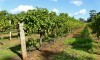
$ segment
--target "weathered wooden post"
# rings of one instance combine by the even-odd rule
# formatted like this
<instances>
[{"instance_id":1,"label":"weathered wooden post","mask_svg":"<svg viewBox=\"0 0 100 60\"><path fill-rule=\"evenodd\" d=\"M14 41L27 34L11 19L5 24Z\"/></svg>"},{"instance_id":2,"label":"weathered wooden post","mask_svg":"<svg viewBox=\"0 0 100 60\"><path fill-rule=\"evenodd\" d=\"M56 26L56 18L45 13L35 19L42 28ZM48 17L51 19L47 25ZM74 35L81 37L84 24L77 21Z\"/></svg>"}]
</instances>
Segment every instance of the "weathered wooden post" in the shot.
<instances>
[{"instance_id":1,"label":"weathered wooden post","mask_svg":"<svg viewBox=\"0 0 100 60\"><path fill-rule=\"evenodd\" d=\"M10 25L10 29L9 40L11 40L12 33L11 32L11 20L9 20Z\"/></svg>"},{"instance_id":2,"label":"weathered wooden post","mask_svg":"<svg viewBox=\"0 0 100 60\"><path fill-rule=\"evenodd\" d=\"M10 32L10 42L11 40L11 36L12 34L10 30Z\"/></svg>"},{"instance_id":3,"label":"weathered wooden post","mask_svg":"<svg viewBox=\"0 0 100 60\"><path fill-rule=\"evenodd\" d=\"M19 23L20 36L21 46L22 52L22 56L23 60L28 60L27 56L26 47L25 38L25 34L23 28L23 23Z\"/></svg>"}]
</instances>

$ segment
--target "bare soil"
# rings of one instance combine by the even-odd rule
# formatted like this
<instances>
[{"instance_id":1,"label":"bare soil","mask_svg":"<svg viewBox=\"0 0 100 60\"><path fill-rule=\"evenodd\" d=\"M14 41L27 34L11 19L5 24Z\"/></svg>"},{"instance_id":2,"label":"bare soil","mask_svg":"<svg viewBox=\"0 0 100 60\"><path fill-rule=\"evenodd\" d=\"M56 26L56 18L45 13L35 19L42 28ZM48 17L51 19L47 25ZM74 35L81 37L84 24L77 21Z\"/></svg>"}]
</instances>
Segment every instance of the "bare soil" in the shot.
<instances>
[{"instance_id":1,"label":"bare soil","mask_svg":"<svg viewBox=\"0 0 100 60\"><path fill-rule=\"evenodd\" d=\"M66 39L71 38L79 34L83 29L84 28L80 29L79 29L75 31L74 31L68 35L64 37L56 39L55 43L47 43L43 44L41 48L38 50L37 50L30 52L29 56L29 60L52 60L53 56L58 53L62 51L65 47L63 44L63 41Z\"/></svg>"},{"instance_id":2,"label":"bare soil","mask_svg":"<svg viewBox=\"0 0 100 60\"><path fill-rule=\"evenodd\" d=\"M64 40L69 38L76 37L83 29L84 28L79 28L81 29L76 29L78 30L74 31L68 35L64 37L58 38L56 39L55 43L51 43L53 42L47 43L49 42L43 43L43 44L41 48L38 49L40 50L29 51L28 54L28 60L52 60L53 56L58 53L62 51L65 47L63 44L63 42ZM14 43L19 44L20 40L19 42L19 39L15 39L17 40L13 40L9 42L7 42L7 44L5 44L6 42L4 44L4 46L7 46L5 45ZM12 57L6 60L22 60L19 56L16 56ZM100 60L100 55L97 55L97 56L96 60Z\"/></svg>"}]
</instances>

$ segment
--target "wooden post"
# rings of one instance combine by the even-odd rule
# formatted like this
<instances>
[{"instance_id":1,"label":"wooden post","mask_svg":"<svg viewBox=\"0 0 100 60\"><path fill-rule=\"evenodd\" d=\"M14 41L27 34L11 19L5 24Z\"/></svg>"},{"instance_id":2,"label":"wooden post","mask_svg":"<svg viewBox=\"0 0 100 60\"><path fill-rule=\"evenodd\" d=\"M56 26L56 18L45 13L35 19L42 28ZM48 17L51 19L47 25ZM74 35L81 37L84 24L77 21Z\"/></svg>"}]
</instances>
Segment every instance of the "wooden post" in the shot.
<instances>
[{"instance_id":1,"label":"wooden post","mask_svg":"<svg viewBox=\"0 0 100 60\"><path fill-rule=\"evenodd\" d=\"M10 26L9 38L10 42L11 40L12 37L10 36L12 36L11 29L11 20L9 20Z\"/></svg>"},{"instance_id":2,"label":"wooden post","mask_svg":"<svg viewBox=\"0 0 100 60\"><path fill-rule=\"evenodd\" d=\"M11 35L12 35L10 30L10 42L11 40Z\"/></svg>"},{"instance_id":3,"label":"wooden post","mask_svg":"<svg viewBox=\"0 0 100 60\"><path fill-rule=\"evenodd\" d=\"M26 47L25 38L25 34L23 28L23 23L19 23L20 36L21 46L22 52L22 56L23 60L28 60L27 56Z\"/></svg>"},{"instance_id":4,"label":"wooden post","mask_svg":"<svg viewBox=\"0 0 100 60\"><path fill-rule=\"evenodd\" d=\"M41 33L40 33L40 48L42 45L43 34Z\"/></svg>"}]
</instances>

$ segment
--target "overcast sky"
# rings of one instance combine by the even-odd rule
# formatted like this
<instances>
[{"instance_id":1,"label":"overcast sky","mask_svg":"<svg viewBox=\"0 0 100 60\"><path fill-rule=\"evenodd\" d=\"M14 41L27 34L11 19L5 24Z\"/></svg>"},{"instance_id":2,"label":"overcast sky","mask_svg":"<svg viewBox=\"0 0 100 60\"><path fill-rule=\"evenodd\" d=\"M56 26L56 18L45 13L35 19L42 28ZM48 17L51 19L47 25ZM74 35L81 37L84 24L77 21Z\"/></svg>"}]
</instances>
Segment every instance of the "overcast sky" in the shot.
<instances>
[{"instance_id":1,"label":"overcast sky","mask_svg":"<svg viewBox=\"0 0 100 60\"><path fill-rule=\"evenodd\" d=\"M62 12L67 13L71 16L74 16L76 18L80 18L80 17L85 19L89 17L89 11L92 10L92 9L98 11L96 12L100 11L100 0L0 0L0 10L7 10L9 12L13 13L17 13L22 11L26 11L30 9L35 9L35 7L47 8L49 11L54 11L58 14Z\"/></svg>"}]
</instances>

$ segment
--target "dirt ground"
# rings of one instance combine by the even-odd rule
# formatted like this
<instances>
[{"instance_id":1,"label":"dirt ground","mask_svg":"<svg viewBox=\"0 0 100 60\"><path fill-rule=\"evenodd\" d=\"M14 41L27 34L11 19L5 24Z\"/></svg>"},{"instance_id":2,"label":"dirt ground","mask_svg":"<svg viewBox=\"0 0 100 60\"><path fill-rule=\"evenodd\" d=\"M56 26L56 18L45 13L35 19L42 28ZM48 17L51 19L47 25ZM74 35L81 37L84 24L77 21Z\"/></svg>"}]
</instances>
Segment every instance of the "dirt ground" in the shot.
<instances>
[{"instance_id":1,"label":"dirt ground","mask_svg":"<svg viewBox=\"0 0 100 60\"><path fill-rule=\"evenodd\" d=\"M53 56L59 52L61 52L65 47L62 42L66 39L74 37L80 33L83 29L84 28L79 29L75 31L73 31L73 32L66 36L61 38L57 38L55 42L55 43L50 42L52 43L44 43L40 49L38 50L36 50L28 52L28 60L52 60ZM7 60L21 60L21 58L17 56L18 57L14 56L16 57L12 57ZM11 42L15 43L19 43L21 41L17 40L15 40L8 43L10 44ZM100 55L98 55L97 58L97 60L100 59Z\"/></svg>"},{"instance_id":2,"label":"dirt ground","mask_svg":"<svg viewBox=\"0 0 100 60\"><path fill-rule=\"evenodd\" d=\"M83 29L84 28L80 29L79 29L75 31L72 33L71 33L65 37L59 38L54 42L56 43L47 43L43 44L41 48L38 50L37 50L30 52L29 56L29 60L52 60L53 55L57 54L57 53L62 51L65 47L62 42L66 39L71 38L78 34L79 34L79 31L80 33Z\"/></svg>"},{"instance_id":3,"label":"dirt ground","mask_svg":"<svg viewBox=\"0 0 100 60\"><path fill-rule=\"evenodd\" d=\"M68 36L62 37L62 38L58 38L56 39L55 43L44 43L41 48L39 48L39 50L30 51L30 52L28 52L28 60L52 60L53 55L55 55L57 53L61 51L66 47L63 45L63 43L62 43L64 39L68 39L68 38L71 38L80 33L79 32L81 32L83 30L83 28L82 29L79 29L69 34L69 35L67 35ZM15 40L12 39L12 41L8 42L7 40L6 42L5 41L3 46L9 45L8 44L16 43L16 44L19 44L21 42L17 39ZM21 58L19 56L12 57L7 60L21 60ZM7 35L3 35L3 36L7 36ZM16 34L14 34L15 36ZM7 43L7 44L5 44L5 43ZM26 38L27 39L27 37ZM9 36L9 35L8 35Z\"/></svg>"}]
</instances>

